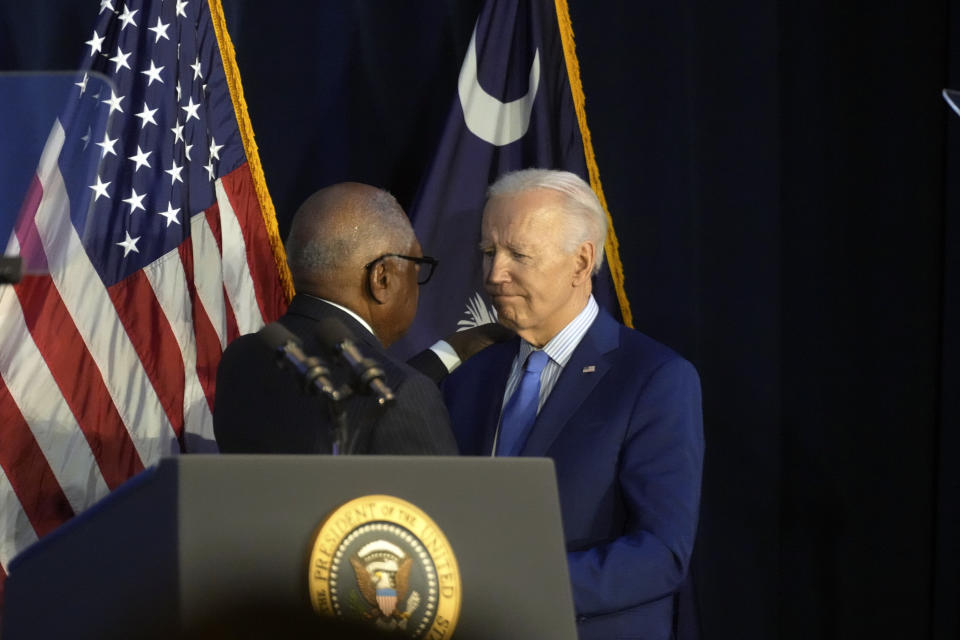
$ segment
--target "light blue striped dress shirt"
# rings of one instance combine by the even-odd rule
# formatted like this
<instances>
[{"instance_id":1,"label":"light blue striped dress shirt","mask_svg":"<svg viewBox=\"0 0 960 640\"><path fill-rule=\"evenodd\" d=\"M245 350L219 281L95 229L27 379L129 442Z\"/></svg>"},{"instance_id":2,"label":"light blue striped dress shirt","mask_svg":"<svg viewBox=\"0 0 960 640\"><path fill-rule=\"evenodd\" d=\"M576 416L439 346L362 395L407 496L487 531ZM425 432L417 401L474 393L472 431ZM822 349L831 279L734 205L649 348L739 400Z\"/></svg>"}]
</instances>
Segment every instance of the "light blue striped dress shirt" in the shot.
<instances>
[{"instance_id":1,"label":"light blue striped dress shirt","mask_svg":"<svg viewBox=\"0 0 960 640\"><path fill-rule=\"evenodd\" d=\"M549 358L541 374L538 404L538 414L556 384L560 374L574 351L597 316L599 308L592 294L585 308L567 325L542 348ZM501 406L501 421L503 410L512 394L516 391L523 373L526 359L536 347L521 339L519 351L513 362ZM498 422L491 455L495 455L500 433L500 426Z\"/></svg>"},{"instance_id":2,"label":"light blue striped dress shirt","mask_svg":"<svg viewBox=\"0 0 960 640\"><path fill-rule=\"evenodd\" d=\"M550 358L541 373L538 409L538 413L549 396L566 364L574 351L597 316L599 308L592 294L584 309L542 348ZM519 351L512 364L511 369L501 407L501 413L507 402L516 389L522 376L526 359L536 347L521 339Z\"/></svg>"}]
</instances>

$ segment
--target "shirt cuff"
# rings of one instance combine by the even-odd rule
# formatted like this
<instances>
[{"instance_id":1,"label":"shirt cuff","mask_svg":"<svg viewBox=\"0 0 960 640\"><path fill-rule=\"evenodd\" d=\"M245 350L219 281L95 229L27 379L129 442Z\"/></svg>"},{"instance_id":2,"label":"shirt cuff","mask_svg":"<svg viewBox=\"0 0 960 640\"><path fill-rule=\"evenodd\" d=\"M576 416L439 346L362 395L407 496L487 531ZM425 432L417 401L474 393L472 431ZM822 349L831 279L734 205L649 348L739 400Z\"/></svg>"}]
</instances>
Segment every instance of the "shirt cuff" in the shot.
<instances>
[{"instance_id":1,"label":"shirt cuff","mask_svg":"<svg viewBox=\"0 0 960 640\"><path fill-rule=\"evenodd\" d=\"M430 350L434 352L446 368L448 373L452 373L462 362L459 356L450 344L443 340L440 340L430 347Z\"/></svg>"}]
</instances>

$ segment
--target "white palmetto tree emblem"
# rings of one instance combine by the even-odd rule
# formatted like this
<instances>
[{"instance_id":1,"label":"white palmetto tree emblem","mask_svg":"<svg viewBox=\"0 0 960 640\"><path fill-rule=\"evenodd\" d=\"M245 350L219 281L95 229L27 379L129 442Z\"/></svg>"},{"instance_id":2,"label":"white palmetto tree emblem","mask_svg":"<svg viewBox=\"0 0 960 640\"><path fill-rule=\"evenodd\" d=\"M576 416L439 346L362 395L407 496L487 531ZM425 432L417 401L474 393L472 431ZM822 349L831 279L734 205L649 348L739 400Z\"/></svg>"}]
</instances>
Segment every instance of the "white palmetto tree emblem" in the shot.
<instances>
[{"instance_id":1,"label":"white palmetto tree emblem","mask_svg":"<svg viewBox=\"0 0 960 640\"><path fill-rule=\"evenodd\" d=\"M495 308L486 304L478 291L473 296L467 300L465 315L466 317L457 322L458 331L469 329L480 325L492 323L497 321L497 314Z\"/></svg>"}]
</instances>

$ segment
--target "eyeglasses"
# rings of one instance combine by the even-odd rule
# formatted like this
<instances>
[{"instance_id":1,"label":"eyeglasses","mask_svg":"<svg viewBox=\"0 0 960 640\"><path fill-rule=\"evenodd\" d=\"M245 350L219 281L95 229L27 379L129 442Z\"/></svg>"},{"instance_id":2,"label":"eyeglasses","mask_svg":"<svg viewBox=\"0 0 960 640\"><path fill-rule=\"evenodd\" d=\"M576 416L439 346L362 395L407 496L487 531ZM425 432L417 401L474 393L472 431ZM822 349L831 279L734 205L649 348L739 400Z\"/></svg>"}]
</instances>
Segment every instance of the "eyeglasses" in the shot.
<instances>
[{"instance_id":1,"label":"eyeglasses","mask_svg":"<svg viewBox=\"0 0 960 640\"><path fill-rule=\"evenodd\" d=\"M428 256L416 257L392 253L381 255L368 263L363 267L367 270L380 261L389 257L393 257L411 261L417 264L418 268L418 285L426 284L432 276L438 261L437 259ZM419 269L424 265L428 265L429 269Z\"/></svg>"}]
</instances>

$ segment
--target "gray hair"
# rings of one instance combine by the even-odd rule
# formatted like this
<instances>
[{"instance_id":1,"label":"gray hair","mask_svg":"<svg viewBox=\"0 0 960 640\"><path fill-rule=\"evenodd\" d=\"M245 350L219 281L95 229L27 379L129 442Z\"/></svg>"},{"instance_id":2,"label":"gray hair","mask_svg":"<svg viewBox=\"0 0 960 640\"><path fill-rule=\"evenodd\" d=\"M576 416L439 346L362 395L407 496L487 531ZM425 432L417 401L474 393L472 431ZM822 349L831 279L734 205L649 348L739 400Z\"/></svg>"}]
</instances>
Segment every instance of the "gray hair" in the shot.
<instances>
[{"instance_id":1,"label":"gray hair","mask_svg":"<svg viewBox=\"0 0 960 640\"><path fill-rule=\"evenodd\" d=\"M332 203L325 201L322 191L308 199L295 217L285 244L287 260L295 279L302 274L332 274L350 264L360 256L369 255L371 260L381 253L406 251L417 240L408 218L393 195L385 191L371 188L360 195L341 197ZM344 215L329 214L328 207L345 208Z\"/></svg>"},{"instance_id":2,"label":"gray hair","mask_svg":"<svg viewBox=\"0 0 960 640\"><path fill-rule=\"evenodd\" d=\"M594 243L596 259L592 273L598 273L603 263L605 241L607 232L607 219L606 214L598 198L588 183L575 174L567 171L533 168L502 174L487 190L487 197L515 194L538 189L547 189L560 193L563 197L561 209L571 223L569 232L567 249L571 251L584 242Z\"/></svg>"}]
</instances>

